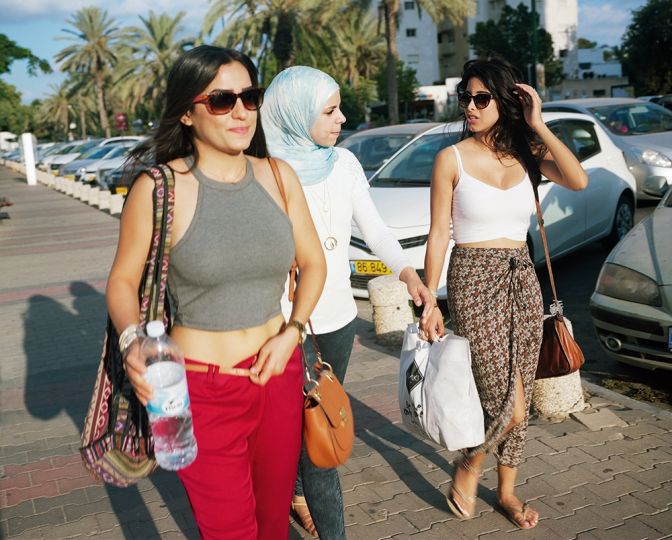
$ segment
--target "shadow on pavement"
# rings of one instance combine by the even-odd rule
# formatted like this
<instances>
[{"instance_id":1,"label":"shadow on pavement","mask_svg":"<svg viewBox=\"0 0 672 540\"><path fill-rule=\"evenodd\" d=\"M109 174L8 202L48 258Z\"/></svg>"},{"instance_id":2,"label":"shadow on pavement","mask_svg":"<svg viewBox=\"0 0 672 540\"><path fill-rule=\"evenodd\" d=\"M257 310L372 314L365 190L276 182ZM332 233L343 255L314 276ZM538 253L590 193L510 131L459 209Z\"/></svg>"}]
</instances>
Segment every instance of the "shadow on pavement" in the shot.
<instances>
[{"instance_id":1,"label":"shadow on pavement","mask_svg":"<svg viewBox=\"0 0 672 540\"><path fill-rule=\"evenodd\" d=\"M104 329L106 308L104 296L85 282L75 281L70 284L70 292L74 299L74 312L70 311L55 299L42 295L33 295L28 302L28 310L24 317L25 335L24 348L27 360L27 371L25 389L25 407L33 417L48 421L63 412L68 415L80 433L92 392L101 352ZM122 489L105 485L106 491L125 538L161 538L137 486ZM152 475L150 479L186 537L198 538L186 495L176 475L160 471ZM80 442L77 438L71 444L78 447Z\"/></svg>"}]
</instances>

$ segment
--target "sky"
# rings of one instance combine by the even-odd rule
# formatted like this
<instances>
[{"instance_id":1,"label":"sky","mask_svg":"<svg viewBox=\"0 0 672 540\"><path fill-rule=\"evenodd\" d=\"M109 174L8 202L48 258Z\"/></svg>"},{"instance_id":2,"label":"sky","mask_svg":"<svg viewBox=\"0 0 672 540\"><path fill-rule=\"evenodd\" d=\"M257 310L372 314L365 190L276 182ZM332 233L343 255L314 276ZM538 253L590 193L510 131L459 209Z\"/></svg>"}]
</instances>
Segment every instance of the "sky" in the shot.
<instances>
[{"instance_id":1,"label":"sky","mask_svg":"<svg viewBox=\"0 0 672 540\"><path fill-rule=\"evenodd\" d=\"M102 0L0 0L0 31L21 46L29 49L37 56L48 60L56 72L48 75L29 76L26 71L26 62L13 62L11 73L3 75L3 80L17 87L23 96L23 101L27 103L37 98L43 98L51 92L51 85L57 85L64 79L53 58L56 53L70 44L67 40L57 39L68 35L62 31L68 27L67 21L74 12L82 7L94 5L107 10L110 16L118 20L120 27L141 24L139 16L146 16L150 10L175 14L181 10L188 12L183 23L186 35L197 35L209 6L208 0ZM578 36L611 46L620 44L622 36L631 20L631 12L645 4L647 0L577 0L579 11Z\"/></svg>"}]
</instances>

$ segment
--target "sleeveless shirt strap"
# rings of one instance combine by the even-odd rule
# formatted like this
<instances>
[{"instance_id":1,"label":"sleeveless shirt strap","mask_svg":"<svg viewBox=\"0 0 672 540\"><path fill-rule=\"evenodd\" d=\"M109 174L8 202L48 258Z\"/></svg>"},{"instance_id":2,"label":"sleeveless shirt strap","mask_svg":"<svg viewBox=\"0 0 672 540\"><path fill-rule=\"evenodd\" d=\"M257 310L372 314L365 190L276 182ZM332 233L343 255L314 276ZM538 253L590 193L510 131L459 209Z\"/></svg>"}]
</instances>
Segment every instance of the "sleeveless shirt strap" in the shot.
<instances>
[{"instance_id":1,"label":"sleeveless shirt strap","mask_svg":"<svg viewBox=\"0 0 672 540\"><path fill-rule=\"evenodd\" d=\"M281 175L275 159L271 157L267 157L268 161L271 167L277 186L282 198L284 206L285 211L288 215L288 206L287 199Z\"/></svg>"},{"instance_id":2,"label":"sleeveless shirt strap","mask_svg":"<svg viewBox=\"0 0 672 540\"><path fill-rule=\"evenodd\" d=\"M460 154L458 149L456 145L453 145L452 148L454 151L457 161L458 164L459 178L461 178L463 171L463 166Z\"/></svg>"},{"instance_id":3,"label":"sleeveless shirt strap","mask_svg":"<svg viewBox=\"0 0 672 540\"><path fill-rule=\"evenodd\" d=\"M267 157L268 161L270 165L277 185L282 198L287 216L289 215L288 204L283 182L276 160L271 157ZM288 297L289 302L293 302L296 284L297 270L298 266L295 259L289 272Z\"/></svg>"}]
</instances>

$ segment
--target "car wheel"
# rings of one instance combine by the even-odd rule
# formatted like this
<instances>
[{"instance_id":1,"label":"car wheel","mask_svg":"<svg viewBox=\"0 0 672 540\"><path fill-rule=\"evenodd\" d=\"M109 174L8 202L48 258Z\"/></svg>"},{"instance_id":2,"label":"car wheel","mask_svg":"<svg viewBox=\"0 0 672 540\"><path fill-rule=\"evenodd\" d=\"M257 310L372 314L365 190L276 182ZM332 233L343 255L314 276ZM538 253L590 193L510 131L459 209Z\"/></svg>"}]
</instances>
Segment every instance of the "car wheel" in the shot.
<instances>
[{"instance_id":1,"label":"car wheel","mask_svg":"<svg viewBox=\"0 0 672 540\"><path fill-rule=\"evenodd\" d=\"M618 243L632 228L634 224L634 205L630 196L624 193L620 197L616 207L611 233L605 240L605 246L610 249Z\"/></svg>"}]
</instances>

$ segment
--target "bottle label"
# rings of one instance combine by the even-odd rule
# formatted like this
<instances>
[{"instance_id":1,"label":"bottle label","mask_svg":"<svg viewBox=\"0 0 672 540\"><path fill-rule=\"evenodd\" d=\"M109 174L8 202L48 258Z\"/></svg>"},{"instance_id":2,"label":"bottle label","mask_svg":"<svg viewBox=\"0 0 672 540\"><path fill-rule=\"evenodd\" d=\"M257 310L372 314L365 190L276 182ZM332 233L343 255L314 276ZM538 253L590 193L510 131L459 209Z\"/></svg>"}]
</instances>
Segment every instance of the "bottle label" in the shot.
<instances>
[{"instance_id":1,"label":"bottle label","mask_svg":"<svg viewBox=\"0 0 672 540\"><path fill-rule=\"evenodd\" d=\"M148 412L158 416L167 417L179 416L188 408L190 403L184 367L174 362L159 362L149 366L145 377L152 386L154 395L152 400L148 402L147 407Z\"/></svg>"}]
</instances>

